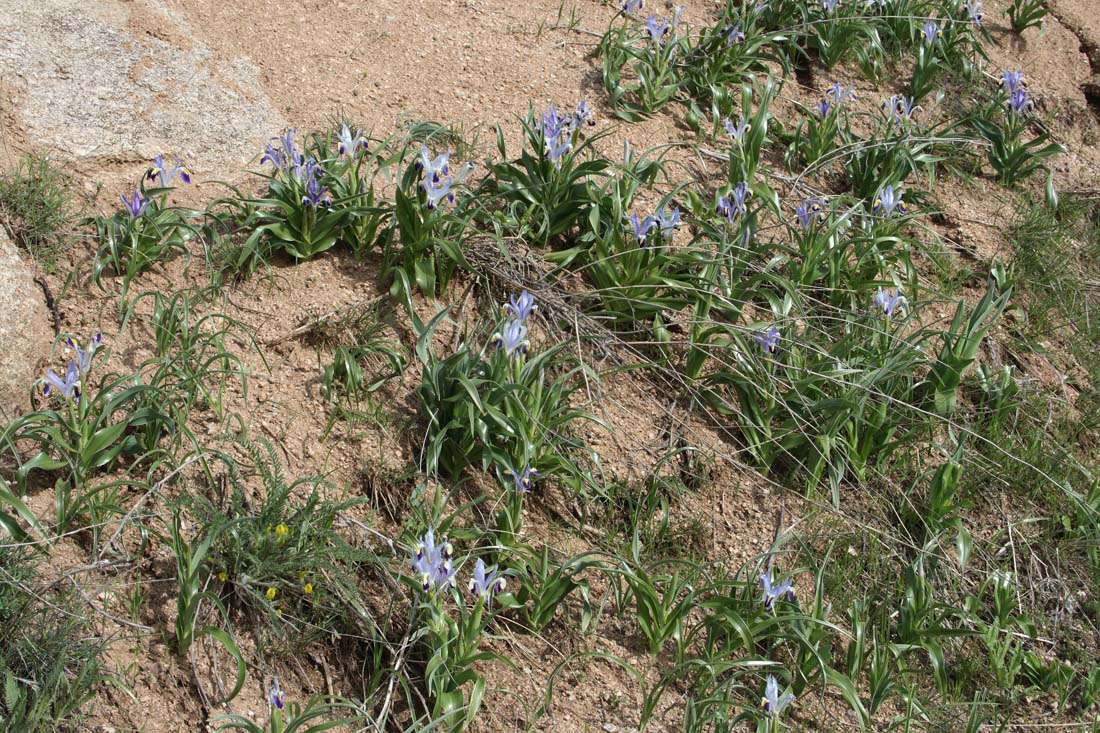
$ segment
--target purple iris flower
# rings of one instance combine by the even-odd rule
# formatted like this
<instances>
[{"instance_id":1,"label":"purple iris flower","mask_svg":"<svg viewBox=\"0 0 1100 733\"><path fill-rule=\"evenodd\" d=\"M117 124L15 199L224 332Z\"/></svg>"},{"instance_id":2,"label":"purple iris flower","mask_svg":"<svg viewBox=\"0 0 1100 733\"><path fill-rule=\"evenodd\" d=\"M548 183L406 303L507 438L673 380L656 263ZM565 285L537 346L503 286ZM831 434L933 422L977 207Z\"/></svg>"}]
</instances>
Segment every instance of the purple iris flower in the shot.
<instances>
[{"instance_id":1,"label":"purple iris flower","mask_svg":"<svg viewBox=\"0 0 1100 733\"><path fill-rule=\"evenodd\" d=\"M573 131L579 129L584 125L590 126L595 125L596 121L585 99L578 103L573 113L570 123Z\"/></svg>"},{"instance_id":2,"label":"purple iris flower","mask_svg":"<svg viewBox=\"0 0 1100 733\"><path fill-rule=\"evenodd\" d=\"M738 217L747 214L747 201L752 195L747 182L742 181L730 191L729 195L718 199L717 211L727 222L732 224Z\"/></svg>"},{"instance_id":3,"label":"purple iris flower","mask_svg":"<svg viewBox=\"0 0 1100 733\"><path fill-rule=\"evenodd\" d=\"M973 0L975 1L964 3L961 8L968 13L969 18L974 25L981 26L983 18L982 7L982 2L979 0Z\"/></svg>"},{"instance_id":4,"label":"purple iris flower","mask_svg":"<svg viewBox=\"0 0 1100 733\"><path fill-rule=\"evenodd\" d=\"M77 363L69 361L64 379L60 377L51 370L47 371L46 378L47 382L43 387L43 394L49 395L56 391L58 395L68 401L80 397L81 389L81 375Z\"/></svg>"},{"instance_id":5,"label":"purple iris flower","mask_svg":"<svg viewBox=\"0 0 1100 733\"><path fill-rule=\"evenodd\" d=\"M735 143L741 144L745 135L751 128L751 124L745 120L745 116L740 116L736 126L727 118L722 121L728 134Z\"/></svg>"},{"instance_id":6,"label":"purple iris flower","mask_svg":"<svg viewBox=\"0 0 1100 733\"><path fill-rule=\"evenodd\" d=\"M145 198L140 191L135 191L132 199L128 199L124 193L120 197L124 204L126 209L133 219L142 215L150 202L150 200Z\"/></svg>"},{"instance_id":7,"label":"purple iris flower","mask_svg":"<svg viewBox=\"0 0 1100 733\"><path fill-rule=\"evenodd\" d=\"M321 205L328 205L330 202L327 192L327 188L321 185L319 178L315 174L308 179L305 188L305 193L302 198L303 205L314 207Z\"/></svg>"},{"instance_id":8,"label":"purple iris flower","mask_svg":"<svg viewBox=\"0 0 1100 733\"><path fill-rule=\"evenodd\" d=\"M449 163L450 151L446 152L432 159L427 148L422 144L418 160L415 165L417 169L421 171L424 177L425 181L429 180L438 183L442 177L449 175Z\"/></svg>"},{"instance_id":9,"label":"purple iris flower","mask_svg":"<svg viewBox=\"0 0 1100 733\"><path fill-rule=\"evenodd\" d=\"M488 603L493 595L503 592L506 586L505 578L499 574L497 568L487 569L482 559L479 558L476 562L472 577L469 582L468 587L470 593Z\"/></svg>"},{"instance_id":10,"label":"purple iris flower","mask_svg":"<svg viewBox=\"0 0 1100 733\"><path fill-rule=\"evenodd\" d=\"M429 528L417 546L410 561L413 569L425 592L439 591L455 587L452 564L453 548L445 536L438 546L435 542L433 529Z\"/></svg>"},{"instance_id":11,"label":"purple iris flower","mask_svg":"<svg viewBox=\"0 0 1100 733\"><path fill-rule=\"evenodd\" d=\"M501 473L505 477L513 479L517 493L526 493L530 492L534 479L539 476L539 472L527 465L522 473L517 473L510 469L503 469Z\"/></svg>"},{"instance_id":12,"label":"purple iris flower","mask_svg":"<svg viewBox=\"0 0 1100 733\"><path fill-rule=\"evenodd\" d=\"M778 351L778 344L781 337L777 327L773 326L765 330L759 331L753 334L752 338L754 343L764 352L770 355L775 355Z\"/></svg>"},{"instance_id":13,"label":"purple iris flower","mask_svg":"<svg viewBox=\"0 0 1100 733\"><path fill-rule=\"evenodd\" d=\"M666 240L670 239L681 223L681 216L679 208L675 207L667 214L663 208L656 213L654 217L655 223L659 228L661 237Z\"/></svg>"},{"instance_id":14,"label":"purple iris flower","mask_svg":"<svg viewBox=\"0 0 1100 733\"><path fill-rule=\"evenodd\" d=\"M1019 115L1030 113L1034 107L1034 103L1025 87L1017 87L1011 93L1006 103L1010 112Z\"/></svg>"},{"instance_id":15,"label":"purple iris flower","mask_svg":"<svg viewBox=\"0 0 1100 733\"><path fill-rule=\"evenodd\" d=\"M545 152L547 157L556 168L560 168L561 160L569 153L572 148L572 140L567 136L561 136L561 138L547 138Z\"/></svg>"},{"instance_id":16,"label":"purple iris flower","mask_svg":"<svg viewBox=\"0 0 1100 733\"><path fill-rule=\"evenodd\" d=\"M932 20L928 20L923 26L922 30L923 40L923 44L927 47L932 47L941 35L941 31L937 23Z\"/></svg>"},{"instance_id":17,"label":"purple iris flower","mask_svg":"<svg viewBox=\"0 0 1100 733\"><path fill-rule=\"evenodd\" d=\"M834 104L839 105L846 101L853 101L858 99L854 89L850 87L846 88L840 82L836 82L826 91L826 96L832 99Z\"/></svg>"},{"instance_id":18,"label":"purple iris flower","mask_svg":"<svg viewBox=\"0 0 1100 733\"><path fill-rule=\"evenodd\" d=\"M904 122L911 122L914 114L918 111L923 111L923 108L915 103L915 98L902 95L895 95L882 103L882 110L886 112L891 120L900 128Z\"/></svg>"},{"instance_id":19,"label":"purple iris flower","mask_svg":"<svg viewBox=\"0 0 1100 733\"><path fill-rule=\"evenodd\" d=\"M1011 70L1005 69L1001 75L1000 88L1010 95L1018 89L1026 89L1027 85L1022 70Z\"/></svg>"},{"instance_id":20,"label":"purple iris flower","mask_svg":"<svg viewBox=\"0 0 1100 733\"><path fill-rule=\"evenodd\" d=\"M902 199L904 190L899 188L895 191L892 185L887 185L881 191L878 197L874 200L872 209L876 213L881 213L888 217L892 215L895 210L899 213L904 215L906 211L905 205Z\"/></svg>"},{"instance_id":21,"label":"purple iris flower","mask_svg":"<svg viewBox=\"0 0 1100 733\"><path fill-rule=\"evenodd\" d=\"M828 116L834 106L828 98L824 98L813 107L820 117L824 118Z\"/></svg>"},{"instance_id":22,"label":"purple iris flower","mask_svg":"<svg viewBox=\"0 0 1100 733\"><path fill-rule=\"evenodd\" d=\"M509 296L509 302L503 305L503 310L506 316L519 322L524 323L539 310L534 297L528 291L523 290L518 298L514 295Z\"/></svg>"},{"instance_id":23,"label":"purple iris flower","mask_svg":"<svg viewBox=\"0 0 1100 733\"><path fill-rule=\"evenodd\" d=\"M771 717L777 717L795 698L794 693L788 693L780 697L779 692L778 683L774 675L769 675L767 680L765 692L761 702L764 712Z\"/></svg>"},{"instance_id":24,"label":"purple iris flower","mask_svg":"<svg viewBox=\"0 0 1100 733\"><path fill-rule=\"evenodd\" d=\"M892 317L896 311L907 307L907 300L900 292L896 291L892 294L884 289L880 286L873 300L875 305L886 318Z\"/></svg>"},{"instance_id":25,"label":"purple iris flower","mask_svg":"<svg viewBox=\"0 0 1100 733\"><path fill-rule=\"evenodd\" d=\"M426 205L429 210L434 210L444 198L453 203L454 199L454 195L452 190L453 178L447 177L441 180L437 177L431 178L426 177L421 185L426 194Z\"/></svg>"},{"instance_id":26,"label":"purple iris flower","mask_svg":"<svg viewBox=\"0 0 1100 733\"><path fill-rule=\"evenodd\" d=\"M622 4L622 9L625 14L634 15L644 7L644 0L625 0Z\"/></svg>"},{"instance_id":27,"label":"purple iris flower","mask_svg":"<svg viewBox=\"0 0 1100 733\"><path fill-rule=\"evenodd\" d=\"M786 595L788 601L793 602L795 597L793 589L793 583L789 578L778 584L773 586L770 570L760 576L759 582L764 594L762 600L765 610L771 610L775 601Z\"/></svg>"},{"instance_id":28,"label":"purple iris flower","mask_svg":"<svg viewBox=\"0 0 1100 733\"><path fill-rule=\"evenodd\" d=\"M840 0L823 0L822 5L825 12L830 13L834 11Z\"/></svg>"},{"instance_id":29,"label":"purple iris flower","mask_svg":"<svg viewBox=\"0 0 1100 733\"><path fill-rule=\"evenodd\" d=\"M725 31L727 34L727 45L740 45L746 43L746 36L742 29L740 24L730 26L726 26Z\"/></svg>"},{"instance_id":30,"label":"purple iris flower","mask_svg":"<svg viewBox=\"0 0 1100 733\"><path fill-rule=\"evenodd\" d=\"M826 220L827 214L825 210L826 200L813 196L804 199L796 208L795 214L799 225L804 229L810 229L815 223L822 223Z\"/></svg>"},{"instance_id":31,"label":"purple iris flower","mask_svg":"<svg viewBox=\"0 0 1100 733\"><path fill-rule=\"evenodd\" d=\"M494 334L490 342L492 345L502 347L507 356L513 356L517 351L525 356L530 345L527 339L527 328L521 320L509 320L500 331Z\"/></svg>"},{"instance_id":32,"label":"purple iris flower","mask_svg":"<svg viewBox=\"0 0 1100 733\"><path fill-rule=\"evenodd\" d=\"M178 174L185 184L191 184L191 172L189 168L181 162L179 158L175 158L175 164L170 167L166 164L162 155L158 154L155 158L152 165L146 173L146 180L156 180L159 187L163 188L169 186L174 177Z\"/></svg>"},{"instance_id":33,"label":"purple iris flower","mask_svg":"<svg viewBox=\"0 0 1100 733\"><path fill-rule=\"evenodd\" d=\"M361 129L358 129L353 136L348 124L344 123L341 130L338 135L338 151L340 155L346 155L353 158L359 150L365 150L369 147Z\"/></svg>"},{"instance_id":34,"label":"purple iris flower","mask_svg":"<svg viewBox=\"0 0 1100 733\"><path fill-rule=\"evenodd\" d=\"M637 213L633 213L630 218L634 237L639 246L644 247L646 244L646 239L649 232L657 223L653 216L648 216L640 220Z\"/></svg>"},{"instance_id":35,"label":"purple iris flower","mask_svg":"<svg viewBox=\"0 0 1100 733\"><path fill-rule=\"evenodd\" d=\"M82 348L74 339L70 338L66 339L66 344L73 350L76 356L76 363L79 373L82 378L86 376L90 372L94 356L97 350L102 345L102 333L97 333L90 340L86 349Z\"/></svg>"},{"instance_id":36,"label":"purple iris flower","mask_svg":"<svg viewBox=\"0 0 1100 733\"><path fill-rule=\"evenodd\" d=\"M286 128L282 134L272 139L267 145L260 161L261 166L266 162L272 163L274 167L284 173L288 173L293 169L302 167L303 161L303 156L297 149L295 144L296 130L292 128Z\"/></svg>"},{"instance_id":37,"label":"purple iris flower","mask_svg":"<svg viewBox=\"0 0 1100 733\"><path fill-rule=\"evenodd\" d=\"M269 703L271 707L282 712L285 706L285 696L283 691L281 690L278 679L274 677L273 683L269 691Z\"/></svg>"},{"instance_id":38,"label":"purple iris flower","mask_svg":"<svg viewBox=\"0 0 1100 733\"><path fill-rule=\"evenodd\" d=\"M646 27L651 39L654 44L659 44L663 38L670 30L669 24L661 17L652 14L647 17L646 23Z\"/></svg>"}]
</instances>

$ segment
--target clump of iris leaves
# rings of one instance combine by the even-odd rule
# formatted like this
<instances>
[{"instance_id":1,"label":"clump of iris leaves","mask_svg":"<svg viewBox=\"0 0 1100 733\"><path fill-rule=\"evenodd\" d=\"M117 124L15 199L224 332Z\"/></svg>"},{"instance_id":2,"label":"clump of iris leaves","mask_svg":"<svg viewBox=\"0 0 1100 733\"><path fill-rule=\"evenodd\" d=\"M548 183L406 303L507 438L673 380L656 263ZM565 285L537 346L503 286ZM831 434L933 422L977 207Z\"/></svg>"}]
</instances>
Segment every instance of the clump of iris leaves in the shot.
<instances>
[{"instance_id":1,"label":"clump of iris leaves","mask_svg":"<svg viewBox=\"0 0 1100 733\"><path fill-rule=\"evenodd\" d=\"M604 662L637 685L636 725L673 721L685 731L796 730L846 705L845 725L865 730L987 730L1055 710L1068 721L1096 721L1100 486L1066 412L997 357L990 334L1027 343L1026 293L1013 261L959 270L931 228L940 176L970 176L1031 212L1015 231L1018 244L1092 215L1059 201L1045 162L1062 151L1041 122L1042 95L1018 68L986 72L989 35L981 3L952 0L771 0L728 5L715 21L652 13L627 0L596 46L608 109L629 123L673 107L694 131L691 154L719 162L720 173L683 182L666 147L610 150L617 126L594 117L588 103L528 111L487 158L458 128L419 122L381 140L340 119L329 130L276 135L257 158L258 195L230 185L203 211L172 206L171 192L195 176L179 158L158 156L117 213L84 221L96 243L90 279L118 302L118 322L60 339L54 366L29 388L32 410L4 417L0 517L8 540L0 561L5 577L0 725L12 730L65 729L105 683L126 688L125 674L106 675L96 656L111 635L57 619L50 611L83 602L36 575L33 560L69 536L90 554L88 571L116 573L126 589L100 619L165 637L182 659L210 652L231 661L226 679L197 683L204 698L229 703L248 685L265 692L266 713L213 718L220 730L319 731L334 723L390 730L460 730L515 699L488 686L487 669L518 670L508 651L546 636L587 637L621 626L642 657L619 657L592 643L560 658L520 717L530 726L552 714L556 693L585 662ZM415 434L416 464L399 475L365 469L370 491L343 491L323 476L287 477L278 446L255 434L235 399L251 390L248 352L267 364L269 343L223 310L244 280L337 251L377 262L385 302L318 321L321 393L330 441L366 425ZM584 437L604 424L592 394L623 371L668 400L670 445L641 482L611 476ZM739 491L722 480L717 461L745 463L808 516L793 529L778 499L749 543L769 549L737 567L708 551L708 528L681 509L691 493ZM0 186L0 211L47 222L59 199L39 159ZM308 694L271 673L316 652L344 664L348 695ZM547 510L555 496L592 549L570 556L535 541L523 528ZM150 617L140 566L165 546L175 561L163 587L176 606L172 624ZM199 258L207 279L172 292L139 290L144 273L175 257ZM142 323L152 356L132 371L111 364L113 335ZM403 374L415 383L415 424L396 427L381 395ZM1033 0L1015 0L1006 13L1017 34L1041 24L1046 10ZM826 80L816 99L776 108L805 69ZM702 419L723 437L723 451L691 445L677 425ZM457 316L454 282L481 284L479 317ZM55 499L48 517L30 511L28 497L49 488ZM402 345L388 313L403 313L414 341ZM32 618L49 618L60 634L26 633ZM66 669L51 662L66 647L76 660Z\"/></svg>"}]
</instances>

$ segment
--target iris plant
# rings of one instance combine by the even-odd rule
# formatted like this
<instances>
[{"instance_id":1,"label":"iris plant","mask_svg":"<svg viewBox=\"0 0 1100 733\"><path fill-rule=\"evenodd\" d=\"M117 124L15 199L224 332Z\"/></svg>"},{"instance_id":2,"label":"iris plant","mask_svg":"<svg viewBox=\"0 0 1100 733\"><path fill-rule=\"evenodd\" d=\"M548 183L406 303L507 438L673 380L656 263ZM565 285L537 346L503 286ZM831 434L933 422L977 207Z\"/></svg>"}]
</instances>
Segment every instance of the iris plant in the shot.
<instances>
[{"instance_id":1,"label":"iris plant","mask_svg":"<svg viewBox=\"0 0 1100 733\"><path fill-rule=\"evenodd\" d=\"M823 198L813 196L804 199L796 208L795 214L799 225L804 229L808 229L812 227L815 222L822 223L825 221L827 214L825 210L827 201Z\"/></svg>"},{"instance_id":2,"label":"iris plant","mask_svg":"<svg viewBox=\"0 0 1100 733\"><path fill-rule=\"evenodd\" d=\"M794 601L795 596L791 579L786 579L777 585L773 585L771 572L767 571L760 576L759 582L764 594L762 600L765 610L771 610L775 601L786 596L788 601Z\"/></svg>"},{"instance_id":3,"label":"iris plant","mask_svg":"<svg viewBox=\"0 0 1100 733\"><path fill-rule=\"evenodd\" d=\"M189 168L181 162L179 158L175 158L175 165L170 167L166 164L162 155L158 154L155 158L153 163L146 174L146 180L152 181L156 180L159 187L166 187L170 185L174 177L178 174L181 180L186 184L191 184L191 172Z\"/></svg>"},{"instance_id":4,"label":"iris plant","mask_svg":"<svg viewBox=\"0 0 1100 733\"><path fill-rule=\"evenodd\" d=\"M504 477L512 479L515 485L516 492L522 494L530 492L534 479L539 476L539 472L535 469L527 465L521 474L509 469L503 469L501 473Z\"/></svg>"},{"instance_id":5,"label":"iris plant","mask_svg":"<svg viewBox=\"0 0 1100 733\"><path fill-rule=\"evenodd\" d=\"M907 300L900 292L896 291L892 294L880 286L873 300L874 304L886 318L891 318L899 309L903 309L907 307Z\"/></svg>"},{"instance_id":6,"label":"iris plant","mask_svg":"<svg viewBox=\"0 0 1100 733\"><path fill-rule=\"evenodd\" d=\"M479 558L476 562L472 577L467 586L470 593L487 604L493 595L503 592L506 586L506 579L499 574L498 568L487 569L483 560Z\"/></svg>"},{"instance_id":7,"label":"iris plant","mask_svg":"<svg viewBox=\"0 0 1100 733\"><path fill-rule=\"evenodd\" d=\"M539 310L534 297L527 290L521 292L518 298L514 295L509 296L509 302L502 305L505 315L509 318L524 323Z\"/></svg>"},{"instance_id":8,"label":"iris plant","mask_svg":"<svg viewBox=\"0 0 1100 733\"><path fill-rule=\"evenodd\" d=\"M435 541L433 529L429 528L425 535L418 544L410 562L418 580L425 592L440 591L453 588L455 584L452 561L453 547L445 536L438 546Z\"/></svg>"},{"instance_id":9,"label":"iris plant","mask_svg":"<svg viewBox=\"0 0 1100 733\"><path fill-rule=\"evenodd\" d=\"M895 95L883 102L881 106L882 110L887 113L889 118L899 128L906 122L911 122L914 114L918 111L923 111L923 108L915 103L915 98L902 95Z\"/></svg>"},{"instance_id":10,"label":"iris plant","mask_svg":"<svg viewBox=\"0 0 1100 733\"><path fill-rule=\"evenodd\" d=\"M124 204L126 210L132 218L138 218L143 214L150 203L151 199L145 198L140 191L135 191L131 200L124 193L120 197Z\"/></svg>"},{"instance_id":11,"label":"iris plant","mask_svg":"<svg viewBox=\"0 0 1100 733\"><path fill-rule=\"evenodd\" d=\"M754 334L752 338L754 343L765 353L771 355L775 355L778 351L778 345L780 338L780 333L777 327L773 326L766 330L760 331Z\"/></svg>"},{"instance_id":12,"label":"iris plant","mask_svg":"<svg viewBox=\"0 0 1100 733\"><path fill-rule=\"evenodd\" d=\"M346 155L353 159L360 150L366 150L368 145L361 129L357 129L353 136L348 124L344 123L338 137L338 151L340 155Z\"/></svg>"},{"instance_id":13,"label":"iris plant","mask_svg":"<svg viewBox=\"0 0 1100 733\"><path fill-rule=\"evenodd\" d=\"M527 328L521 320L509 320L501 330L492 336L491 344L503 348L507 356L513 356L517 351L521 354L526 355L530 343L527 339Z\"/></svg>"},{"instance_id":14,"label":"iris plant","mask_svg":"<svg viewBox=\"0 0 1100 733\"><path fill-rule=\"evenodd\" d=\"M751 130L751 124L746 120L743 114L739 119L736 126L727 118L723 120L726 131L735 144L740 145L746 133Z\"/></svg>"},{"instance_id":15,"label":"iris plant","mask_svg":"<svg viewBox=\"0 0 1100 733\"><path fill-rule=\"evenodd\" d=\"M892 185L888 185L883 188L878 197L874 200L872 208L875 213L880 213L888 217L892 215L895 210L899 213L904 215L906 211L905 205L902 198L904 193L903 189L899 188L896 191Z\"/></svg>"},{"instance_id":16,"label":"iris plant","mask_svg":"<svg viewBox=\"0 0 1100 733\"><path fill-rule=\"evenodd\" d=\"M780 697L778 683L774 675L769 675L767 680L765 692L761 702L763 708L765 713L773 718L778 716L795 698L794 693L788 693Z\"/></svg>"},{"instance_id":17,"label":"iris plant","mask_svg":"<svg viewBox=\"0 0 1100 733\"><path fill-rule=\"evenodd\" d=\"M717 211L730 225L739 217L747 214L747 201L751 198L752 194L747 182L742 181L733 188L727 196L720 197L717 206Z\"/></svg>"}]
</instances>

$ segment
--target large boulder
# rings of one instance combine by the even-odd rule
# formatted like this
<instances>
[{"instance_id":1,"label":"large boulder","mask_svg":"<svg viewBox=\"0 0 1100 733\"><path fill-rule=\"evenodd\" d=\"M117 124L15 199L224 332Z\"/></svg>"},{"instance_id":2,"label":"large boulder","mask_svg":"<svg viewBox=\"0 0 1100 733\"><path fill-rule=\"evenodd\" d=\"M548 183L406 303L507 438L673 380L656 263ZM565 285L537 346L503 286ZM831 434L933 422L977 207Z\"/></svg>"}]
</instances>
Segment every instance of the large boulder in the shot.
<instances>
[{"instance_id":1,"label":"large boulder","mask_svg":"<svg viewBox=\"0 0 1100 733\"><path fill-rule=\"evenodd\" d=\"M39 376L40 364L49 354L53 338L50 315L45 305L42 291L34 281L34 273L23 255L0 226L0 312L3 316L0 320L0 421L5 422L29 407L28 399L32 382Z\"/></svg>"}]
</instances>

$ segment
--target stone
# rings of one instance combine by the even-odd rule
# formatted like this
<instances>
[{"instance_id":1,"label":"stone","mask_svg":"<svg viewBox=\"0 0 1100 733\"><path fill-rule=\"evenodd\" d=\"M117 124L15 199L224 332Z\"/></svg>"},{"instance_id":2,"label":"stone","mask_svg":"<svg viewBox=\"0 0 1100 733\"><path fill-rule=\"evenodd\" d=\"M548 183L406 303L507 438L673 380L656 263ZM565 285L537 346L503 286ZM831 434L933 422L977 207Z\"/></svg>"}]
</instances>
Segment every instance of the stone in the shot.
<instances>
[{"instance_id":1,"label":"stone","mask_svg":"<svg viewBox=\"0 0 1100 733\"><path fill-rule=\"evenodd\" d=\"M29 397L33 381L39 377L40 363L49 356L53 338L50 315L45 305L43 293L34 280L34 273L28 259L8 237L4 229L0 226L0 314L0 378L0 420L5 423L29 408Z\"/></svg>"},{"instance_id":2,"label":"stone","mask_svg":"<svg viewBox=\"0 0 1100 733\"><path fill-rule=\"evenodd\" d=\"M181 155L199 172L235 170L261 151L264 143L286 124L261 90L255 65L243 58L221 60L202 43L189 41L194 35L183 16L155 0L141 7L167 38L184 39L174 44L149 34L135 35L128 23L135 4L78 0L51 0L47 2L0 0L0 13L5 29L0 35L0 78L14 87L20 117L30 141L77 158L94 158L145 164L157 154Z\"/></svg>"}]
</instances>

